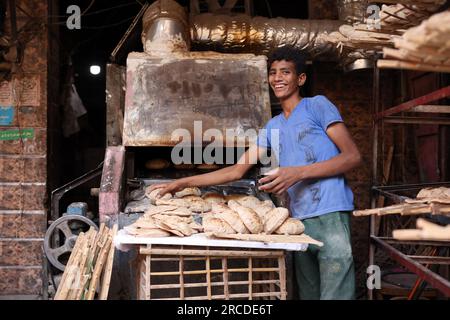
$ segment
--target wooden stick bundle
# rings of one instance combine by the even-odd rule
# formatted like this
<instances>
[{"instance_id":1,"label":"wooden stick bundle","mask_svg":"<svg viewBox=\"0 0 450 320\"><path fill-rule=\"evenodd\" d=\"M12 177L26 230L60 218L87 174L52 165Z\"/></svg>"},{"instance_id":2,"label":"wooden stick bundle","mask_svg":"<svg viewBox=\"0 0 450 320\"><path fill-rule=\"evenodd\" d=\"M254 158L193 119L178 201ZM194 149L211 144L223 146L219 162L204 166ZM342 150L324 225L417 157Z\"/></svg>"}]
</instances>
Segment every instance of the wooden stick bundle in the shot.
<instances>
[{"instance_id":1,"label":"wooden stick bundle","mask_svg":"<svg viewBox=\"0 0 450 320\"><path fill-rule=\"evenodd\" d=\"M57 300L93 300L98 287L99 289L98 299L106 300L108 295L114 255L114 248L113 239L117 232L117 224L111 230L102 223L98 232L92 226L87 233L82 233L78 236L77 240L66 267L54 299Z\"/></svg>"}]
</instances>

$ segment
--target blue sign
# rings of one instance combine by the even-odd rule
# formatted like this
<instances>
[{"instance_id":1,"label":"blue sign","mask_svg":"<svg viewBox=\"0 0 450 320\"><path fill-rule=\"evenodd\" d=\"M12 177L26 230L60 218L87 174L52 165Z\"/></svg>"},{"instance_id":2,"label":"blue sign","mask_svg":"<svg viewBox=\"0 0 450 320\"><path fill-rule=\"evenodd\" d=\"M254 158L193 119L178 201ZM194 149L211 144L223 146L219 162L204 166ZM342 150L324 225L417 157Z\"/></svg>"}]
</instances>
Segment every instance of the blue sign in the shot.
<instances>
[{"instance_id":1,"label":"blue sign","mask_svg":"<svg viewBox=\"0 0 450 320\"><path fill-rule=\"evenodd\" d=\"M0 125L3 126L8 126L12 124L14 120L14 113L15 111L14 106L0 106Z\"/></svg>"}]
</instances>

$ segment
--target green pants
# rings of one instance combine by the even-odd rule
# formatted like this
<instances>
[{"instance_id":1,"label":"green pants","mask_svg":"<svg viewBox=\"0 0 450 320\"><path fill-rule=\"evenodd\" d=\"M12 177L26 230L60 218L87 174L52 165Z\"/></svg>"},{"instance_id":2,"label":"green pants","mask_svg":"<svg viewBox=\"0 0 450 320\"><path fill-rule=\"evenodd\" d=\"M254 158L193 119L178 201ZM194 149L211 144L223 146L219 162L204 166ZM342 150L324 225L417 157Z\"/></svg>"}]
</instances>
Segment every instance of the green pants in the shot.
<instances>
[{"instance_id":1,"label":"green pants","mask_svg":"<svg viewBox=\"0 0 450 320\"><path fill-rule=\"evenodd\" d=\"M315 239L324 243L323 247L319 247L315 245L309 245L307 251L294 253L294 259L296 275L299 290L299 295L301 300L346 300L355 298L355 277L350 235L350 212L333 212L324 215L303 220L305 227L305 233Z\"/></svg>"}]
</instances>

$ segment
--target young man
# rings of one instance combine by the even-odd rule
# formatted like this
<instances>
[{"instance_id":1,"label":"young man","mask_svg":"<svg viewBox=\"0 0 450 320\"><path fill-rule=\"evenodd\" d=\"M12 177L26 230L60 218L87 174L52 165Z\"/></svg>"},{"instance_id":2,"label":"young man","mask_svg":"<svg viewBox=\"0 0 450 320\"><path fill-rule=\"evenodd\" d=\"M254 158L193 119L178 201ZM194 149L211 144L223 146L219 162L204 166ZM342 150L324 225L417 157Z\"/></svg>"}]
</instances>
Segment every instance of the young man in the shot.
<instances>
[{"instance_id":1,"label":"young man","mask_svg":"<svg viewBox=\"0 0 450 320\"><path fill-rule=\"evenodd\" d=\"M302 98L299 88L306 82L304 55L292 47L283 47L276 50L269 59L269 83L275 95L280 100L283 112L269 121L265 127L267 134L260 134L256 145L249 148L235 165L209 173L180 179L168 184L157 185L152 188L164 187L160 194L171 193L189 186L204 186L220 184L240 179L252 166L256 158L265 154L266 148L271 148L278 156L279 167L260 180L260 190L278 194L285 192L289 194L291 216L302 220L305 226L305 233L324 243L324 247L310 246L306 252L295 253L294 259L300 299L354 299L355 289L354 268L350 238L349 212L353 210L353 195L345 180L343 174L361 163L361 156L346 127L336 107L325 96L317 96L310 98ZM279 143L271 143L271 130L279 130Z\"/></svg>"}]
</instances>

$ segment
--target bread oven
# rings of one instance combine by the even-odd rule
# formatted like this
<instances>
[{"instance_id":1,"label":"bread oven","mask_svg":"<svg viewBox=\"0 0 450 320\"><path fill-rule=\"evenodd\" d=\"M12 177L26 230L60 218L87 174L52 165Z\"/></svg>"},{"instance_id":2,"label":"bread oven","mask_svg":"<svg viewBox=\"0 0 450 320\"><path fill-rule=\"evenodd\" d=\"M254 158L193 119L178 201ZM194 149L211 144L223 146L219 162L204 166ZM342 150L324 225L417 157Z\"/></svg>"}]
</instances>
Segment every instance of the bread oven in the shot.
<instances>
[{"instance_id":1,"label":"bread oven","mask_svg":"<svg viewBox=\"0 0 450 320\"><path fill-rule=\"evenodd\" d=\"M171 179L202 172L206 169L233 164L246 147L256 138L257 132L271 117L266 57L249 54L222 54L214 52L188 52L189 43L184 32L186 18L183 9L173 2L155 2L143 15L144 27L142 38L146 52L132 52L128 54L124 83L113 80L114 70L121 70L117 65L109 66L108 95L108 119L115 118L115 122L121 122L120 101L123 101L124 108L121 145L107 147L99 196L100 204L100 222L117 222L121 212L125 212L127 202L140 193L135 190L152 183L152 179ZM254 192L254 171L246 179L234 185L236 189L245 186L246 192ZM122 92L119 86L125 84L124 99L114 98ZM163 7L163 3L172 5L170 12ZM119 106L114 110L114 104Z\"/></svg>"}]
</instances>

